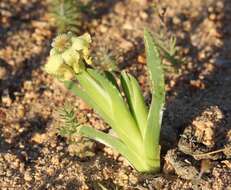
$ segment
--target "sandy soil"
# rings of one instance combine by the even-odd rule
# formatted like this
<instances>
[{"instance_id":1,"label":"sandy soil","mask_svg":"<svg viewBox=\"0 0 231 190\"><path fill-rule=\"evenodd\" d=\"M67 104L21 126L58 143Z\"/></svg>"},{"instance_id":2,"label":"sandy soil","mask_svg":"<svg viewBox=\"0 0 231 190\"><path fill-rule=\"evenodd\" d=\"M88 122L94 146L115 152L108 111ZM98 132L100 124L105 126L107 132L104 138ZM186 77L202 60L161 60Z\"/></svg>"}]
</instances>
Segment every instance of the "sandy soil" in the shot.
<instances>
[{"instance_id":1,"label":"sandy soil","mask_svg":"<svg viewBox=\"0 0 231 190\"><path fill-rule=\"evenodd\" d=\"M170 65L166 71L166 82L167 98L161 137L163 168L161 173L154 175L148 175L140 174L133 170L119 154L106 147L94 142L80 138L70 145L70 139L62 138L57 132L61 124L56 110L68 102L74 106L79 120L89 123L102 131L109 127L83 102L69 93L60 83L44 72L42 68L45 63L49 52L51 40L55 33L55 28L51 25L47 15L47 2L36 0L1 0L0 5L0 176L0 189L4 190L25 189L55 189L77 189L81 190L90 189L99 189L99 183L110 189L128 189L147 190L159 189L228 190L231 186L231 82L231 25L231 0L161 0L154 9L149 0L135 1L102 1L98 0L94 2L94 15L90 11L84 14L84 21L79 31L91 33L93 39L92 52L100 69L108 69L99 63L106 52L115 57L119 70L126 69L138 78L148 102L150 98L149 94L142 36L144 27L149 27L153 33L162 33L167 36L171 34L177 37L178 56L184 62L176 68ZM164 21L165 27L160 23L160 18ZM165 11L165 15L158 15Z\"/></svg>"}]
</instances>

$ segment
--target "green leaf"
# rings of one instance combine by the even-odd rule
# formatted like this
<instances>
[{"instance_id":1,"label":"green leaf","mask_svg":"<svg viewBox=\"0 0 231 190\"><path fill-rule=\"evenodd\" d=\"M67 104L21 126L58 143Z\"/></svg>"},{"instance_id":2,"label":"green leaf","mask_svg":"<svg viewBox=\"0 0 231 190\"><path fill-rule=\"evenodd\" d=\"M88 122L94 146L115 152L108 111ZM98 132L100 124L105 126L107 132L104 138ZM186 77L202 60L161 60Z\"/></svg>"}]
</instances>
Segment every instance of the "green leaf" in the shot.
<instances>
[{"instance_id":1,"label":"green leaf","mask_svg":"<svg viewBox=\"0 0 231 190\"><path fill-rule=\"evenodd\" d=\"M87 92L84 91L80 89L76 83L72 81L63 81L64 85L74 94L79 97L83 100L97 112L109 125L114 125L113 121L111 119L110 115L102 109L102 107L97 104L97 102L88 95Z\"/></svg>"},{"instance_id":2,"label":"green leaf","mask_svg":"<svg viewBox=\"0 0 231 190\"><path fill-rule=\"evenodd\" d=\"M103 98L103 99L106 105L107 103L106 110L104 111L110 112L110 116L114 122L115 125L110 125L113 129L121 139L123 142L132 147L135 149L142 146L142 137L140 133L139 129L134 119L131 114L127 105L124 101L120 93L116 87L109 81L93 69L88 69L87 72L92 79L96 82L103 92L107 93L107 98ZM85 88L87 84L84 84L83 87L86 91L90 90ZM94 86L90 86L87 88L94 88ZM84 79L88 78L85 75ZM81 79L80 83L84 82Z\"/></svg>"},{"instance_id":3,"label":"green leaf","mask_svg":"<svg viewBox=\"0 0 231 190\"><path fill-rule=\"evenodd\" d=\"M86 94L95 102L96 102L99 107L100 105L100 109L104 111L107 115L111 117L112 113L111 102L112 101L110 96L107 91L105 91L104 87L97 82L94 78L94 77L89 74L88 71L84 71L80 74L76 75L76 77L81 86L81 87Z\"/></svg>"},{"instance_id":4,"label":"green leaf","mask_svg":"<svg viewBox=\"0 0 231 190\"><path fill-rule=\"evenodd\" d=\"M121 82L130 110L138 125L143 138L144 138L147 125L148 110L146 105L139 85L137 81L134 77L130 75L125 72L122 72L121 77Z\"/></svg>"},{"instance_id":5,"label":"green leaf","mask_svg":"<svg viewBox=\"0 0 231 190\"><path fill-rule=\"evenodd\" d=\"M124 156L130 163L132 165L136 167L136 169L140 170L141 171L150 167L142 158L142 155L138 155L140 154L130 147L126 145L120 140L117 138L88 126L82 125L84 126L80 126L78 131L77 133L89 138L93 139L104 144L105 145L110 147L114 149Z\"/></svg>"},{"instance_id":6,"label":"green leaf","mask_svg":"<svg viewBox=\"0 0 231 190\"><path fill-rule=\"evenodd\" d=\"M119 86L118 86L117 82L113 73L108 71L105 71L104 74L107 79L119 90Z\"/></svg>"},{"instance_id":7,"label":"green leaf","mask_svg":"<svg viewBox=\"0 0 231 190\"><path fill-rule=\"evenodd\" d=\"M149 158L154 158L159 157L160 152L159 145L159 139L162 120L163 111L165 100L165 92L164 73L160 56L151 34L146 30L144 32L145 49L146 51L147 63L148 69L150 73L150 77L152 85L152 100L148 116L148 124L145 135L145 142L146 153ZM152 146L153 148L154 146L154 152L153 150Z\"/></svg>"}]
</instances>

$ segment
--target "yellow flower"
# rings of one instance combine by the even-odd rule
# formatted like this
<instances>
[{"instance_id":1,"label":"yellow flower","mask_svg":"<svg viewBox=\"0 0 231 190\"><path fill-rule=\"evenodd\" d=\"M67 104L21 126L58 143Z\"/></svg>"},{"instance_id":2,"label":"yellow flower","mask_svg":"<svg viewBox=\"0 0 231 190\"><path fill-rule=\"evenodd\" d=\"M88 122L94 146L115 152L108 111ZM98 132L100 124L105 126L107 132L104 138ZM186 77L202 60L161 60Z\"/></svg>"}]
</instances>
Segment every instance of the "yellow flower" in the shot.
<instances>
[{"instance_id":1,"label":"yellow flower","mask_svg":"<svg viewBox=\"0 0 231 190\"><path fill-rule=\"evenodd\" d=\"M78 51L82 50L86 48L88 49L91 42L91 38L89 34L87 33L83 34L82 36L76 37L72 37L71 39L72 43L72 47L73 49Z\"/></svg>"},{"instance_id":2,"label":"yellow flower","mask_svg":"<svg viewBox=\"0 0 231 190\"><path fill-rule=\"evenodd\" d=\"M61 66L56 76L56 77L62 81L69 80L73 79L75 75L75 73L71 67L67 65L66 66L65 64Z\"/></svg>"},{"instance_id":3,"label":"yellow flower","mask_svg":"<svg viewBox=\"0 0 231 190\"><path fill-rule=\"evenodd\" d=\"M60 52L62 52L66 49L71 45L70 36L69 34L61 34L57 36L54 40L52 44L52 47L59 51Z\"/></svg>"},{"instance_id":4,"label":"yellow flower","mask_svg":"<svg viewBox=\"0 0 231 190\"><path fill-rule=\"evenodd\" d=\"M73 66L74 64L78 64L78 63L80 59L80 54L76 51L71 48L67 49L63 54L62 52L62 57L66 64L70 66Z\"/></svg>"},{"instance_id":5,"label":"yellow flower","mask_svg":"<svg viewBox=\"0 0 231 190\"><path fill-rule=\"evenodd\" d=\"M82 52L83 52L83 57L87 64L90 64L88 65L92 64L92 58L90 56L89 48L84 48Z\"/></svg>"},{"instance_id":6,"label":"yellow flower","mask_svg":"<svg viewBox=\"0 0 231 190\"><path fill-rule=\"evenodd\" d=\"M53 75L60 79L61 80L69 80L73 78L75 74L77 74L81 72L81 71L85 69L84 61L89 64L91 63L91 59L89 55L89 47L91 40L90 35L86 33L87 34L81 35L83 36L75 37L71 36L71 34L64 34L57 36L52 44L52 48L50 52L50 56L46 65L45 64L45 69L48 73Z\"/></svg>"},{"instance_id":7,"label":"yellow flower","mask_svg":"<svg viewBox=\"0 0 231 190\"><path fill-rule=\"evenodd\" d=\"M71 66L66 65L63 60L61 54L54 54L56 55L51 55L48 60L47 65L46 63L45 68L46 72L55 76L61 80L69 80L73 78L75 73L74 72Z\"/></svg>"},{"instance_id":8,"label":"yellow flower","mask_svg":"<svg viewBox=\"0 0 231 190\"><path fill-rule=\"evenodd\" d=\"M53 54L55 55L51 55L48 59L48 61L45 65L45 69L47 73L54 75L56 75L60 68L64 63L61 55L59 54Z\"/></svg>"}]
</instances>

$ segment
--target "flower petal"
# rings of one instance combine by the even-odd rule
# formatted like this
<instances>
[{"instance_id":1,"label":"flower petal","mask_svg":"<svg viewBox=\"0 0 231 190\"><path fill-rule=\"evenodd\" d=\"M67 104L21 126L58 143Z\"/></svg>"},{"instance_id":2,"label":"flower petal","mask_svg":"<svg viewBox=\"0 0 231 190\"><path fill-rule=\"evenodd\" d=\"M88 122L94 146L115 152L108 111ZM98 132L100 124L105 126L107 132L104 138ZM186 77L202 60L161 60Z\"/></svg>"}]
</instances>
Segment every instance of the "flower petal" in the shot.
<instances>
[{"instance_id":1,"label":"flower petal","mask_svg":"<svg viewBox=\"0 0 231 190\"><path fill-rule=\"evenodd\" d=\"M64 64L61 55L57 54L55 55L53 55L49 57L48 61L45 65L45 69L47 73L56 75L60 67Z\"/></svg>"},{"instance_id":2,"label":"flower petal","mask_svg":"<svg viewBox=\"0 0 231 190\"><path fill-rule=\"evenodd\" d=\"M60 78L58 79L62 81L69 80L73 79L73 78L75 74L73 70L70 66L66 65L62 65L62 67L60 67L58 72L57 77Z\"/></svg>"},{"instance_id":3,"label":"flower petal","mask_svg":"<svg viewBox=\"0 0 231 190\"><path fill-rule=\"evenodd\" d=\"M84 35L77 37L72 37L72 48L78 51L83 50L85 48L89 48L89 44L91 43L91 39L89 34L87 33L84 34Z\"/></svg>"},{"instance_id":4,"label":"flower petal","mask_svg":"<svg viewBox=\"0 0 231 190\"><path fill-rule=\"evenodd\" d=\"M72 66L74 64L78 64L79 60L80 60L80 56L78 52L71 48L69 48L69 49L65 51L62 55L63 60L64 58L65 63L69 65L70 66Z\"/></svg>"}]
</instances>

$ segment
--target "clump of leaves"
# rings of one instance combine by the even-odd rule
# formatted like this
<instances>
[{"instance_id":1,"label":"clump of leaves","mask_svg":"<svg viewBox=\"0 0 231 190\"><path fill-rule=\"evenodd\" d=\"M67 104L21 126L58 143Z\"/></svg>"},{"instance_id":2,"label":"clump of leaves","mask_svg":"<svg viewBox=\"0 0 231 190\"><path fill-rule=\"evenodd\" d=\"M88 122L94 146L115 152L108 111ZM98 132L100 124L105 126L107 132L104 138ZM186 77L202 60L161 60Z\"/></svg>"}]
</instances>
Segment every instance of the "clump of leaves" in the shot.
<instances>
[{"instance_id":1,"label":"clump of leaves","mask_svg":"<svg viewBox=\"0 0 231 190\"><path fill-rule=\"evenodd\" d=\"M176 37L172 35L171 34L168 38L164 33L157 34L159 33L155 33L154 32L153 37L155 41L159 51L162 57L172 64L173 66L178 67L179 65L183 63L183 61L177 57L177 53L178 49L176 46Z\"/></svg>"},{"instance_id":2,"label":"clump of leaves","mask_svg":"<svg viewBox=\"0 0 231 190\"><path fill-rule=\"evenodd\" d=\"M79 28L81 25L81 19L82 15L81 10L81 4L79 0L51 0L49 8L50 10L51 16L56 27L57 27L58 33L62 33L69 32L77 33L79 32Z\"/></svg>"},{"instance_id":3,"label":"clump of leaves","mask_svg":"<svg viewBox=\"0 0 231 190\"><path fill-rule=\"evenodd\" d=\"M144 36L148 70L150 75L152 97L152 101L149 108L146 104L142 92L137 80L131 75L123 71L120 79L121 91L113 74L108 71L104 76L94 69L88 67L87 62L89 59L88 50L91 40L87 34L83 35L79 37L68 35L64 39L68 39L62 48L56 46L57 39L56 39L47 64L45 66L46 71L60 79L68 89L87 103L110 125L116 136L111 135L98 130L90 126L86 125L73 124L71 128L76 130L75 133L95 140L113 148L124 156L134 168L141 172L157 172L160 168L160 148L159 141L162 118L165 100L165 92L164 73L161 60L157 46L150 33L145 29ZM70 113L70 124L75 121ZM125 98L121 95L124 94Z\"/></svg>"},{"instance_id":4,"label":"clump of leaves","mask_svg":"<svg viewBox=\"0 0 231 190\"><path fill-rule=\"evenodd\" d=\"M60 129L60 131L59 131L61 136L70 137L74 135L78 128L80 124L79 124L77 119L76 116L74 109L69 105L65 105L64 107L59 110L59 114L60 118L63 123L63 125Z\"/></svg>"},{"instance_id":5,"label":"clump of leaves","mask_svg":"<svg viewBox=\"0 0 231 190\"><path fill-rule=\"evenodd\" d=\"M167 23L166 18L166 14L168 10L166 7L160 7L159 4L160 6L159 0L156 0L152 5L155 15L158 19L160 23L159 30L159 32L155 32L153 35L153 37L156 43L158 49L162 57L172 64L174 67L178 67L179 65L183 63L183 61L177 56L178 52L178 48L176 46L176 37L168 31Z\"/></svg>"},{"instance_id":6,"label":"clump of leaves","mask_svg":"<svg viewBox=\"0 0 231 190\"><path fill-rule=\"evenodd\" d=\"M111 71L109 72L117 71L119 70L117 65L115 56L108 50L105 48L101 48L94 58L94 66L98 69L102 71Z\"/></svg>"},{"instance_id":7,"label":"clump of leaves","mask_svg":"<svg viewBox=\"0 0 231 190\"><path fill-rule=\"evenodd\" d=\"M89 140L89 139L79 135L78 131L78 127L81 125L77 119L76 116L75 112L72 106L70 105L65 105L64 107L59 110L59 113L60 119L63 124L60 128L59 130L59 134L62 136L67 138L70 145L69 144L68 149L70 153L78 156L81 158L90 157L94 156L95 143Z\"/></svg>"}]
</instances>

